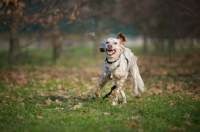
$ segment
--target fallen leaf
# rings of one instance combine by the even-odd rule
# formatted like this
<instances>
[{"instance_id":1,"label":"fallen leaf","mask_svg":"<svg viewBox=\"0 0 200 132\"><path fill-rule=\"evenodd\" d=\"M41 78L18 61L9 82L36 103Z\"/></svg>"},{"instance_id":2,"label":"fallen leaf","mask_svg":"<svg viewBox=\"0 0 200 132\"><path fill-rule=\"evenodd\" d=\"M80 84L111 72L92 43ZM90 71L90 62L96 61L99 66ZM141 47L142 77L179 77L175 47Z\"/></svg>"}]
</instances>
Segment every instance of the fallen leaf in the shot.
<instances>
[{"instance_id":1,"label":"fallen leaf","mask_svg":"<svg viewBox=\"0 0 200 132\"><path fill-rule=\"evenodd\" d=\"M57 87L57 89L62 89L63 87L60 83Z\"/></svg>"},{"instance_id":2,"label":"fallen leaf","mask_svg":"<svg viewBox=\"0 0 200 132\"><path fill-rule=\"evenodd\" d=\"M110 113L106 112L104 112L104 115L110 115Z\"/></svg>"},{"instance_id":3,"label":"fallen leaf","mask_svg":"<svg viewBox=\"0 0 200 132\"><path fill-rule=\"evenodd\" d=\"M22 97L18 97L17 100L18 101L20 102L24 100Z\"/></svg>"},{"instance_id":4,"label":"fallen leaf","mask_svg":"<svg viewBox=\"0 0 200 132\"><path fill-rule=\"evenodd\" d=\"M141 116L139 115L137 116L132 116L131 119L136 120L140 120L141 118Z\"/></svg>"},{"instance_id":5,"label":"fallen leaf","mask_svg":"<svg viewBox=\"0 0 200 132\"><path fill-rule=\"evenodd\" d=\"M83 104L81 103L79 103L73 107L73 110L75 110L79 109L83 107Z\"/></svg>"},{"instance_id":6,"label":"fallen leaf","mask_svg":"<svg viewBox=\"0 0 200 132\"><path fill-rule=\"evenodd\" d=\"M179 94L178 98L179 96L179 99L183 101L184 100Z\"/></svg>"},{"instance_id":7,"label":"fallen leaf","mask_svg":"<svg viewBox=\"0 0 200 132\"><path fill-rule=\"evenodd\" d=\"M189 126L193 125L188 121L185 121L184 123Z\"/></svg>"},{"instance_id":8,"label":"fallen leaf","mask_svg":"<svg viewBox=\"0 0 200 132\"><path fill-rule=\"evenodd\" d=\"M56 107L55 110L64 110L64 108Z\"/></svg>"},{"instance_id":9,"label":"fallen leaf","mask_svg":"<svg viewBox=\"0 0 200 132\"><path fill-rule=\"evenodd\" d=\"M179 105L181 103L177 101L175 101L175 102L171 100L170 101L170 106Z\"/></svg>"},{"instance_id":10,"label":"fallen leaf","mask_svg":"<svg viewBox=\"0 0 200 132\"><path fill-rule=\"evenodd\" d=\"M177 92L179 92L183 93L184 91L182 88L181 84L178 85L177 84L174 90Z\"/></svg>"},{"instance_id":11,"label":"fallen leaf","mask_svg":"<svg viewBox=\"0 0 200 132\"><path fill-rule=\"evenodd\" d=\"M163 93L163 90L161 89L155 88L153 88L151 89L154 94L158 95Z\"/></svg>"},{"instance_id":12,"label":"fallen leaf","mask_svg":"<svg viewBox=\"0 0 200 132\"><path fill-rule=\"evenodd\" d=\"M175 126L170 130L175 131L184 131L186 129L184 127L178 128L180 127Z\"/></svg>"},{"instance_id":13,"label":"fallen leaf","mask_svg":"<svg viewBox=\"0 0 200 132\"><path fill-rule=\"evenodd\" d=\"M190 114L186 113L185 112L184 118L188 119L189 117L190 119Z\"/></svg>"},{"instance_id":14,"label":"fallen leaf","mask_svg":"<svg viewBox=\"0 0 200 132\"><path fill-rule=\"evenodd\" d=\"M56 98L55 102L60 105L62 105L62 101L60 101L57 99Z\"/></svg>"},{"instance_id":15,"label":"fallen leaf","mask_svg":"<svg viewBox=\"0 0 200 132\"><path fill-rule=\"evenodd\" d=\"M39 114L37 116L38 119L43 119L43 116Z\"/></svg>"},{"instance_id":16,"label":"fallen leaf","mask_svg":"<svg viewBox=\"0 0 200 132\"><path fill-rule=\"evenodd\" d=\"M134 122L129 122L128 121L127 126L138 129L141 129L141 126L138 125Z\"/></svg>"},{"instance_id":17,"label":"fallen leaf","mask_svg":"<svg viewBox=\"0 0 200 132\"><path fill-rule=\"evenodd\" d=\"M174 88L174 84L172 83L168 83L167 86L167 90L172 90Z\"/></svg>"},{"instance_id":18,"label":"fallen leaf","mask_svg":"<svg viewBox=\"0 0 200 132\"><path fill-rule=\"evenodd\" d=\"M16 95L12 95L11 99L12 97L12 100L16 100Z\"/></svg>"},{"instance_id":19,"label":"fallen leaf","mask_svg":"<svg viewBox=\"0 0 200 132\"><path fill-rule=\"evenodd\" d=\"M200 100L200 96L199 95L195 95L193 99L194 100Z\"/></svg>"},{"instance_id":20,"label":"fallen leaf","mask_svg":"<svg viewBox=\"0 0 200 132\"><path fill-rule=\"evenodd\" d=\"M45 102L45 104L50 105L52 102L53 101L49 98L43 102Z\"/></svg>"},{"instance_id":21,"label":"fallen leaf","mask_svg":"<svg viewBox=\"0 0 200 132\"><path fill-rule=\"evenodd\" d=\"M170 106L173 106L174 104L172 100L170 100Z\"/></svg>"}]
</instances>

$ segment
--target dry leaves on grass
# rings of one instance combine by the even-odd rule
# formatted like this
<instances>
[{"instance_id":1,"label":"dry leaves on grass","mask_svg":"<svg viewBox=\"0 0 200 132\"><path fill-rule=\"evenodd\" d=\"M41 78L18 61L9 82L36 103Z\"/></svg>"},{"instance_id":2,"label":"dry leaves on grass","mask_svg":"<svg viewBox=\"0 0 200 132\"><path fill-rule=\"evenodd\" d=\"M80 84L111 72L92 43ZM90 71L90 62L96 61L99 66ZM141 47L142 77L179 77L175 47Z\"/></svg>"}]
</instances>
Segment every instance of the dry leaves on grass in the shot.
<instances>
[{"instance_id":1,"label":"dry leaves on grass","mask_svg":"<svg viewBox=\"0 0 200 132\"><path fill-rule=\"evenodd\" d=\"M108 112L104 112L104 115L110 115L110 113Z\"/></svg>"},{"instance_id":2,"label":"dry leaves on grass","mask_svg":"<svg viewBox=\"0 0 200 132\"><path fill-rule=\"evenodd\" d=\"M159 95L163 93L163 91L164 90L160 89L154 87L149 90L149 91L152 95L152 93L156 95Z\"/></svg>"},{"instance_id":3,"label":"dry leaves on grass","mask_svg":"<svg viewBox=\"0 0 200 132\"><path fill-rule=\"evenodd\" d=\"M79 102L81 103L77 103L79 104L73 106L73 110L75 110L79 109L83 107L83 103Z\"/></svg>"},{"instance_id":4,"label":"dry leaves on grass","mask_svg":"<svg viewBox=\"0 0 200 132\"><path fill-rule=\"evenodd\" d=\"M12 100L16 100L16 95L12 95L11 98Z\"/></svg>"},{"instance_id":5,"label":"dry leaves on grass","mask_svg":"<svg viewBox=\"0 0 200 132\"><path fill-rule=\"evenodd\" d=\"M51 105L52 101L49 97L48 99L44 100L45 104L47 105Z\"/></svg>"},{"instance_id":6,"label":"dry leaves on grass","mask_svg":"<svg viewBox=\"0 0 200 132\"><path fill-rule=\"evenodd\" d=\"M179 105L181 103L178 101L174 101L170 100L170 102L169 100L170 106Z\"/></svg>"},{"instance_id":7,"label":"dry leaves on grass","mask_svg":"<svg viewBox=\"0 0 200 132\"><path fill-rule=\"evenodd\" d=\"M38 119L43 119L43 116L39 114L37 116Z\"/></svg>"},{"instance_id":8,"label":"dry leaves on grass","mask_svg":"<svg viewBox=\"0 0 200 132\"><path fill-rule=\"evenodd\" d=\"M172 127L171 131L176 131L174 132L181 131L185 131L185 128L183 127L179 127L176 126Z\"/></svg>"},{"instance_id":9,"label":"dry leaves on grass","mask_svg":"<svg viewBox=\"0 0 200 132\"><path fill-rule=\"evenodd\" d=\"M188 126L192 126L192 124L188 121L183 122Z\"/></svg>"},{"instance_id":10,"label":"dry leaves on grass","mask_svg":"<svg viewBox=\"0 0 200 132\"><path fill-rule=\"evenodd\" d=\"M62 105L63 103L63 102L58 100L57 98L55 101L56 104Z\"/></svg>"},{"instance_id":11,"label":"dry leaves on grass","mask_svg":"<svg viewBox=\"0 0 200 132\"><path fill-rule=\"evenodd\" d=\"M53 102L60 105L64 104L62 103L64 102L60 101L57 99L54 101L52 101L50 97L48 97L45 101L44 99L44 103L47 105L51 105ZM40 107L42 105L39 104L37 104L35 105Z\"/></svg>"},{"instance_id":12,"label":"dry leaves on grass","mask_svg":"<svg viewBox=\"0 0 200 132\"><path fill-rule=\"evenodd\" d=\"M184 118L189 119L190 118L190 114L186 113L185 112Z\"/></svg>"},{"instance_id":13,"label":"dry leaves on grass","mask_svg":"<svg viewBox=\"0 0 200 132\"><path fill-rule=\"evenodd\" d=\"M133 120L137 121L141 119L141 116L139 115L135 116L131 116L133 117L126 119L129 120Z\"/></svg>"},{"instance_id":14,"label":"dry leaves on grass","mask_svg":"<svg viewBox=\"0 0 200 132\"><path fill-rule=\"evenodd\" d=\"M200 95L195 95L193 99L194 100L200 100Z\"/></svg>"},{"instance_id":15,"label":"dry leaves on grass","mask_svg":"<svg viewBox=\"0 0 200 132\"><path fill-rule=\"evenodd\" d=\"M137 129L142 129L142 127L138 125L134 122L128 122L127 125L129 127Z\"/></svg>"}]
</instances>

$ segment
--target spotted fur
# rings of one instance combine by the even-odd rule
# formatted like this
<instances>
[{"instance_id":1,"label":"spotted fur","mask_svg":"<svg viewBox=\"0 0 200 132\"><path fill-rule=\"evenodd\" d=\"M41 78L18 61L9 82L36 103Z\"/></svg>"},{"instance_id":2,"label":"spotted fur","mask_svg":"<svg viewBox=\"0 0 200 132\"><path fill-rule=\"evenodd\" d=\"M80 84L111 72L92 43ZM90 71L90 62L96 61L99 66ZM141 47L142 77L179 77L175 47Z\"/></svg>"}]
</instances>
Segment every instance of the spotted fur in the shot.
<instances>
[{"instance_id":1,"label":"spotted fur","mask_svg":"<svg viewBox=\"0 0 200 132\"><path fill-rule=\"evenodd\" d=\"M100 98L101 96L100 92L106 83L111 80L114 81L114 82L117 87L115 91L114 92L114 96L112 101L112 105L117 105L118 103L118 98L120 94L122 97L122 103L127 103L126 97L125 93L122 88L126 79L128 75L128 73L130 73L133 79L134 85L134 96L138 98L142 98L138 91L138 88L142 93L144 90L144 84L139 72L139 69L137 65L137 57L132 53L130 49L124 47L124 45L126 41L124 34L120 32L117 36L117 38L109 38L105 39L102 43L102 47L100 48L100 52L106 52L106 55L107 61L104 62L104 66L103 67L99 84L96 90L95 95ZM119 67L112 73L110 77L109 78L108 71L114 69L120 62L120 67ZM107 62L115 62L111 64Z\"/></svg>"}]
</instances>

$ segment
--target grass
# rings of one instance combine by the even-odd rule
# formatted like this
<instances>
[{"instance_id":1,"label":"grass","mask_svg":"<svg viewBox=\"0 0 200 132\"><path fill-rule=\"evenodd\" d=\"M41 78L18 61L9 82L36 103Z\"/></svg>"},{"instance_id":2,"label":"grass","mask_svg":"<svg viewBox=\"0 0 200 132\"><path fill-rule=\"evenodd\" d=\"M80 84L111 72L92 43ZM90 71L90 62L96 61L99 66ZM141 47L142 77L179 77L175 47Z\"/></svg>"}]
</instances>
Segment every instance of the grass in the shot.
<instances>
[{"instance_id":1,"label":"grass","mask_svg":"<svg viewBox=\"0 0 200 132\"><path fill-rule=\"evenodd\" d=\"M111 106L112 96L107 99L103 100L96 99L93 94L98 82L100 76L101 68L103 64L104 56L100 56L94 59L92 56L92 49L74 49L64 52L63 56L58 60L56 65L52 65L51 61L51 56L49 52L38 52L31 51L27 57L22 59L20 64L14 66L4 65L5 61L1 61L0 74L0 130L3 132L17 132L26 131L30 132L41 131L61 131L74 132L79 131L96 132L126 132L133 131L156 132L183 131L192 132L200 130L200 113L199 68L198 53L194 53L189 56L188 55L165 57L167 56L161 56L140 55L138 61L141 73L147 88L142 99L137 99L132 96L132 84L129 76L124 87L127 97L128 103L125 105ZM102 91L102 95L106 95L113 83L108 83ZM4 58L7 52L3 52Z\"/></svg>"}]
</instances>

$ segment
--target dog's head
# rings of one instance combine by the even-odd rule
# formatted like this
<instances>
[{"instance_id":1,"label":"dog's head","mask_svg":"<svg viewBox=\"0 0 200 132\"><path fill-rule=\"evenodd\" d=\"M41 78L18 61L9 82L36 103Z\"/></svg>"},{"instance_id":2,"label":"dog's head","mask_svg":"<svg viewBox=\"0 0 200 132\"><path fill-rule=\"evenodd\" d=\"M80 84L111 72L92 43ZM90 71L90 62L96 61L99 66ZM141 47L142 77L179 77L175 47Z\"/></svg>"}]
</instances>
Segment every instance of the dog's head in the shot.
<instances>
[{"instance_id":1,"label":"dog's head","mask_svg":"<svg viewBox=\"0 0 200 132\"><path fill-rule=\"evenodd\" d=\"M106 56L108 57L112 57L117 56L121 54L122 51L123 53L124 48L124 44L126 41L126 39L123 33L119 32L117 36L117 38L109 38L105 39L102 43L102 47L98 49L101 51L99 52L106 52Z\"/></svg>"}]
</instances>

